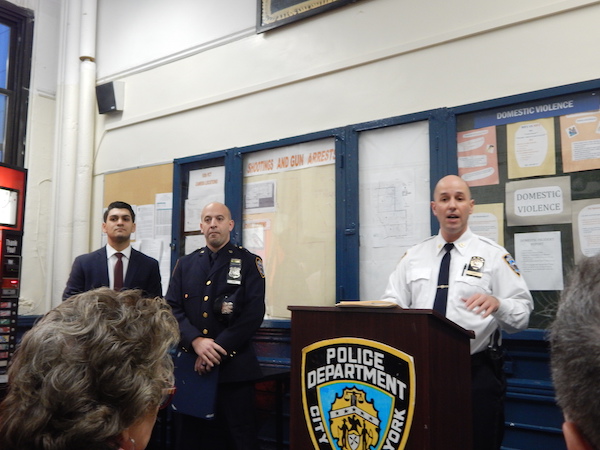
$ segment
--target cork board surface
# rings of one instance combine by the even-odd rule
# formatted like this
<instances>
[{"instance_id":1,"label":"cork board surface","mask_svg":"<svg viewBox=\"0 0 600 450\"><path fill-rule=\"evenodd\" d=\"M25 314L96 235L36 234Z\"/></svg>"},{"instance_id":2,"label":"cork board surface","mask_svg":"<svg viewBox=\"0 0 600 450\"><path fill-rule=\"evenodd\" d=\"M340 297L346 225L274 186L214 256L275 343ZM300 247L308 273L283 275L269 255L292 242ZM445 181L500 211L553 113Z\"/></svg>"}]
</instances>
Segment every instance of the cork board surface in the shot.
<instances>
[{"instance_id":1,"label":"cork board surface","mask_svg":"<svg viewBox=\"0 0 600 450\"><path fill-rule=\"evenodd\" d=\"M119 200L134 205L155 204L155 195L161 193L169 193L173 191L173 164L160 165L133 169L109 174L105 176L103 206L107 207L111 202Z\"/></svg>"}]
</instances>

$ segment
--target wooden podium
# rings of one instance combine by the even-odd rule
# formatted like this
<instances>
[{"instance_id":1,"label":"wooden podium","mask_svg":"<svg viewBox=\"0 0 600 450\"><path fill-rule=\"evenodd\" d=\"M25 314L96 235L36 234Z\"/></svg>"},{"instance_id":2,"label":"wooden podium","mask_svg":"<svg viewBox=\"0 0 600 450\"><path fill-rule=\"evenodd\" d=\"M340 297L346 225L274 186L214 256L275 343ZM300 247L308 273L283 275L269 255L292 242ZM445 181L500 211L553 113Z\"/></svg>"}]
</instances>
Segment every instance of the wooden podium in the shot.
<instances>
[{"instance_id":1,"label":"wooden podium","mask_svg":"<svg viewBox=\"0 0 600 450\"><path fill-rule=\"evenodd\" d=\"M336 445L315 442L312 424L308 424L309 417L306 406L304 389L306 381L303 364L303 349L317 347L322 343L345 338L352 340L361 339L378 342L411 356L414 362L414 407L411 426L405 430L408 436L403 443L396 446L369 441L370 445L353 443L358 449L367 448L402 448L420 450L453 448L467 450L472 448L471 387L469 340L475 335L432 311L376 307L311 307L289 306L292 313L291 326L291 361L290 448L294 450L352 448L348 442ZM328 440L323 432L323 441Z\"/></svg>"}]
</instances>

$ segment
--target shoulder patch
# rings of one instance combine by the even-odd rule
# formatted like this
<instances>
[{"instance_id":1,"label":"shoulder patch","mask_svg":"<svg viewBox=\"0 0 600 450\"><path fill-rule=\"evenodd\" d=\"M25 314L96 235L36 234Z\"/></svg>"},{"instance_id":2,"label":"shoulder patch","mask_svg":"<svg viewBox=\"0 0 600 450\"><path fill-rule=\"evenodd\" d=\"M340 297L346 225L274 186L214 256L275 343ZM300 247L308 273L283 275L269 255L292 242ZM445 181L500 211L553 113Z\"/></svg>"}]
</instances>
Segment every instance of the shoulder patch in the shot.
<instances>
[{"instance_id":1,"label":"shoulder patch","mask_svg":"<svg viewBox=\"0 0 600 450\"><path fill-rule=\"evenodd\" d=\"M505 261L518 276L521 276L520 271L516 264L516 263L513 257L508 253L503 256L503 257Z\"/></svg>"},{"instance_id":2,"label":"shoulder patch","mask_svg":"<svg viewBox=\"0 0 600 450\"><path fill-rule=\"evenodd\" d=\"M256 257L256 266L258 271L262 278L265 278L265 275L263 263L262 259L260 257Z\"/></svg>"}]
</instances>

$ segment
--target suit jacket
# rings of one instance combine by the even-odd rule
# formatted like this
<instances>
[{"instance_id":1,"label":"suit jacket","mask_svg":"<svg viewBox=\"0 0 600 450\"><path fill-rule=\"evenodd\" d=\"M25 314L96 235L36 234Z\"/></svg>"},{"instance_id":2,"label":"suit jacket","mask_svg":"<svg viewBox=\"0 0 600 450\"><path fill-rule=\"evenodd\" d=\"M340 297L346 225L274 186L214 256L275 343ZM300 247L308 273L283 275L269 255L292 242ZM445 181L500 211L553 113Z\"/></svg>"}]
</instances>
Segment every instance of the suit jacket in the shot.
<instances>
[{"instance_id":1,"label":"suit jacket","mask_svg":"<svg viewBox=\"0 0 600 450\"><path fill-rule=\"evenodd\" d=\"M108 264L106 246L93 252L78 256L73 263L71 272L65 289L63 293L63 301L73 295L103 286L108 287L109 283ZM132 249L127 271L124 281L124 289L141 289L150 297L162 296L162 290L161 279L158 261L136 250Z\"/></svg>"},{"instance_id":2,"label":"suit jacket","mask_svg":"<svg viewBox=\"0 0 600 450\"><path fill-rule=\"evenodd\" d=\"M191 343L197 337L212 338L229 353L221 363L219 370L219 382L229 382L250 381L261 377L262 373L255 354L251 339L263 321L265 310L265 280L261 258L245 249L229 243L219 251L219 256L211 268L209 257L210 251L205 247L179 259L173 272L166 297L179 323L181 334L181 345L187 352L194 352ZM223 302L232 304L223 308Z\"/></svg>"}]
</instances>

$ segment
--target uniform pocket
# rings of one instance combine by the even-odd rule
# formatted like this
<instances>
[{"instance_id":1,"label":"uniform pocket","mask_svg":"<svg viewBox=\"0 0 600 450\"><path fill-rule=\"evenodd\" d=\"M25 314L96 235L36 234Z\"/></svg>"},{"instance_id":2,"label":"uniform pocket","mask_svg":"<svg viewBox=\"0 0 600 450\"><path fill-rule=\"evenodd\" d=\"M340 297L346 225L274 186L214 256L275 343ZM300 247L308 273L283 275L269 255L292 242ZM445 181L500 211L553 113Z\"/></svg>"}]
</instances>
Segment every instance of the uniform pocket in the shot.
<instances>
[{"instance_id":1,"label":"uniform pocket","mask_svg":"<svg viewBox=\"0 0 600 450\"><path fill-rule=\"evenodd\" d=\"M412 268L407 271L407 281L409 284L415 282L424 281L428 281L431 276L431 270L428 268Z\"/></svg>"},{"instance_id":2,"label":"uniform pocket","mask_svg":"<svg viewBox=\"0 0 600 450\"><path fill-rule=\"evenodd\" d=\"M460 291L464 293L464 297L467 297L476 293L480 293L491 294L492 292L490 284L490 280L489 276L483 272L482 277L478 277L466 275L462 275L458 277L455 281L461 285Z\"/></svg>"}]
</instances>

